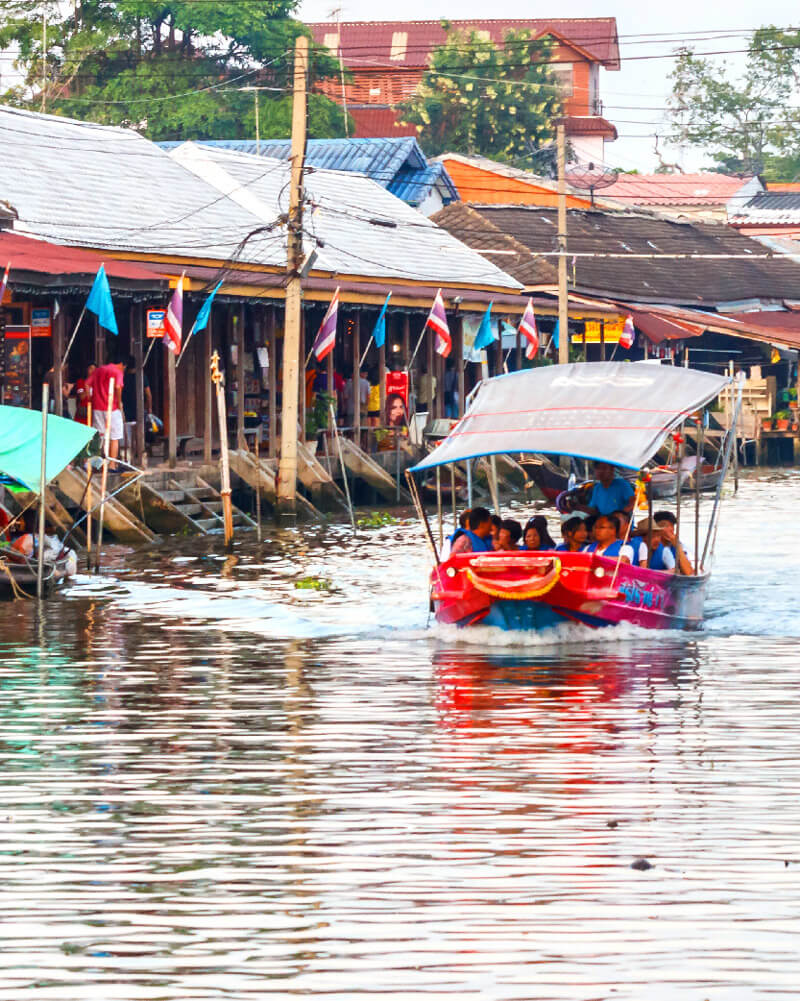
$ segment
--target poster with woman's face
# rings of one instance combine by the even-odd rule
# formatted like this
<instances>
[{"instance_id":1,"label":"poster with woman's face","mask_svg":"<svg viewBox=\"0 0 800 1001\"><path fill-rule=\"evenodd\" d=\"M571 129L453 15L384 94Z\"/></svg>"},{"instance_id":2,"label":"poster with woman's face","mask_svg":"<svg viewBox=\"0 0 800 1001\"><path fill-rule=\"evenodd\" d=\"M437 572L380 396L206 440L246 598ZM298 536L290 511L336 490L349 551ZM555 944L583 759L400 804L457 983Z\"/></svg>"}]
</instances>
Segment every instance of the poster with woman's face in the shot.
<instances>
[{"instance_id":1,"label":"poster with woman's face","mask_svg":"<svg viewBox=\"0 0 800 1001\"><path fill-rule=\"evenodd\" d=\"M392 393L387 395L386 402L386 409L385 422L387 427L394 428L398 428L407 425L408 421L406 406L402 396L397 393Z\"/></svg>"}]
</instances>

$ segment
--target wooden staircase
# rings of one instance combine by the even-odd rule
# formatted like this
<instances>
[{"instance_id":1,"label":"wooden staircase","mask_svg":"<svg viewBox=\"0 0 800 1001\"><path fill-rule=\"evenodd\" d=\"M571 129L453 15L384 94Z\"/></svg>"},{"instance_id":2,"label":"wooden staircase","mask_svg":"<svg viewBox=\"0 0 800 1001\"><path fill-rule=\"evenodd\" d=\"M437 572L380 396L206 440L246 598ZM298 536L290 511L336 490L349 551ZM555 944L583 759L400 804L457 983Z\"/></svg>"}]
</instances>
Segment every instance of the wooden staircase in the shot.
<instances>
[{"instance_id":1,"label":"wooden staircase","mask_svg":"<svg viewBox=\"0 0 800 1001\"><path fill-rule=\"evenodd\" d=\"M120 542L135 544L152 541L155 537L153 532L116 497L106 501L104 508L104 525L114 536ZM88 507L87 500L87 473L77 466L67 466L53 482L53 486L73 504L86 511ZM92 507L96 506L100 499L100 475L92 477ZM107 493L111 493L120 485L119 480L115 477L110 479Z\"/></svg>"},{"instance_id":2,"label":"wooden staircase","mask_svg":"<svg viewBox=\"0 0 800 1001\"><path fill-rule=\"evenodd\" d=\"M194 472L169 478L166 489L158 491L161 496L200 532L205 533L224 529L221 493ZM255 527L255 523L246 513L233 506L233 527L248 528Z\"/></svg>"}]
</instances>

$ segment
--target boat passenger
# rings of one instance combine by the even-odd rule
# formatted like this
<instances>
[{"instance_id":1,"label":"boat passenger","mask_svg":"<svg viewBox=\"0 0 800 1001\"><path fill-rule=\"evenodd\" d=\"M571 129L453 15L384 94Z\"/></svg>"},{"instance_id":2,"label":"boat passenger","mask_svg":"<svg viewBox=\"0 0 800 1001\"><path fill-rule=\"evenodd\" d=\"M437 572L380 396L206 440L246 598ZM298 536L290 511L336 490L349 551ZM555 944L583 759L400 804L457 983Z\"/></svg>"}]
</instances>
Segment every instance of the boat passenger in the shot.
<instances>
[{"instance_id":1,"label":"boat passenger","mask_svg":"<svg viewBox=\"0 0 800 1001\"><path fill-rule=\"evenodd\" d=\"M525 527L523 538L523 549L530 551L540 551L555 550L556 545L549 533L546 517L539 515L531 518L528 522Z\"/></svg>"},{"instance_id":2,"label":"boat passenger","mask_svg":"<svg viewBox=\"0 0 800 1001\"><path fill-rule=\"evenodd\" d=\"M660 529L663 543L670 548L672 554L679 566L681 574L691 576L695 572L691 562L686 554L685 550L676 533L677 519L671 511L659 511L654 514L653 519Z\"/></svg>"},{"instance_id":3,"label":"boat passenger","mask_svg":"<svg viewBox=\"0 0 800 1001\"><path fill-rule=\"evenodd\" d=\"M648 553L647 546L643 539L633 532L632 528L629 527L631 522L631 516L628 512L618 511L614 512L620 527L619 534L620 538L628 543L631 547L633 551L632 565L637 566L646 566Z\"/></svg>"},{"instance_id":4,"label":"boat passenger","mask_svg":"<svg viewBox=\"0 0 800 1001\"><path fill-rule=\"evenodd\" d=\"M502 551L516 550L519 542L522 536L522 526L516 519L504 519L501 523L497 548Z\"/></svg>"},{"instance_id":5,"label":"boat passenger","mask_svg":"<svg viewBox=\"0 0 800 1001\"><path fill-rule=\"evenodd\" d=\"M631 564L633 560L633 549L619 538L619 523L614 514L597 516L594 526L594 542L587 547L586 551L591 552L611 558L619 559L621 563Z\"/></svg>"},{"instance_id":6,"label":"boat passenger","mask_svg":"<svg viewBox=\"0 0 800 1001\"><path fill-rule=\"evenodd\" d=\"M492 552L491 534L493 525L491 513L484 507L475 507L469 511L467 522L468 526L454 541L451 548L451 556L461 553L476 552Z\"/></svg>"},{"instance_id":7,"label":"boat passenger","mask_svg":"<svg viewBox=\"0 0 800 1001\"><path fill-rule=\"evenodd\" d=\"M569 552L577 552L582 550L588 541L588 534L586 524L586 519L578 515L567 516L560 529L564 541L556 547L556 551Z\"/></svg>"},{"instance_id":8,"label":"boat passenger","mask_svg":"<svg viewBox=\"0 0 800 1001\"><path fill-rule=\"evenodd\" d=\"M641 535L650 550L649 569L674 572L676 564L675 558L669 546L664 544L661 527L654 520L644 519L637 524L636 529L637 534Z\"/></svg>"},{"instance_id":9,"label":"boat passenger","mask_svg":"<svg viewBox=\"0 0 800 1001\"><path fill-rule=\"evenodd\" d=\"M635 494L633 486L626 480L615 474L614 468L611 464L597 461L594 465L594 473L596 481L586 505L578 505L576 509L599 515L611 515L616 511L621 510L629 512L633 509L635 501Z\"/></svg>"},{"instance_id":10,"label":"boat passenger","mask_svg":"<svg viewBox=\"0 0 800 1001\"><path fill-rule=\"evenodd\" d=\"M442 561L446 561L452 553L452 546L456 539L463 535L464 531L468 526L468 517L471 509L465 509L459 517L459 527L449 536L445 540L442 549L441 557Z\"/></svg>"},{"instance_id":11,"label":"boat passenger","mask_svg":"<svg viewBox=\"0 0 800 1001\"><path fill-rule=\"evenodd\" d=\"M500 528L503 523L503 519L498 515L492 515L492 545L493 549L500 549L499 543L500 539Z\"/></svg>"}]
</instances>

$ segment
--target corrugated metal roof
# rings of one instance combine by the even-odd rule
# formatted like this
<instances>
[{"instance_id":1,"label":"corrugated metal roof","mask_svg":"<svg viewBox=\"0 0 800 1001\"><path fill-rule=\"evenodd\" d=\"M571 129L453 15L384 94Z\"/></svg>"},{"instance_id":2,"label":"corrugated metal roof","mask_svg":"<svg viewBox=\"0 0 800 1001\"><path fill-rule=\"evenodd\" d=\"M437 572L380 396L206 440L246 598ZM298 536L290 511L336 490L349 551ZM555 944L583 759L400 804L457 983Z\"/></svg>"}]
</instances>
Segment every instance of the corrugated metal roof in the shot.
<instances>
[{"instance_id":1,"label":"corrugated metal roof","mask_svg":"<svg viewBox=\"0 0 800 1001\"><path fill-rule=\"evenodd\" d=\"M782 225L797 225L800 221L800 191L768 191L758 193L743 206L738 207L731 216L731 221L736 223Z\"/></svg>"},{"instance_id":2,"label":"corrugated metal roof","mask_svg":"<svg viewBox=\"0 0 800 1001\"><path fill-rule=\"evenodd\" d=\"M84 123L0 107L0 175L3 179L3 196L19 213L17 228L69 245L227 261L238 252L241 262L285 268L287 232L278 219L288 209L289 163L187 144L169 153L130 130ZM461 283L517 289L517 282L368 178L356 174L319 169L308 176L305 189L315 208L306 215L309 248L312 234L325 239L319 269L347 275L393 276L450 285ZM273 227L256 234L240 249L241 240L259 227Z\"/></svg>"},{"instance_id":3,"label":"corrugated metal roof","mask_svg":"<svg viewBox=\"0 0 800 1001\"><path fill-rule=\"evenodd\" d=\"M412 66L426 66L430 50L446 41L447 29L443 20L422 21L369 21L333 23L329 22L307 24L317 44L326 45L327 39L340 35L343 61L363 70L367 65L401 68ZM537 18L457 20L446 22L452 30L485 31L494 43L502 42L508 31L528 30L535 36L553 32L584 51L609 69L619 69L619 49L616 19L612 17L599 18Z\"/></svg>"},{"instance_id":4,"label":"corrugated metal roof","mask_svg":"<svg viewBox=\"0 0 800 1001\"><path fill-rule=\"evenodd\" d=\"M21 272L61 279L68 277L74 281L91 287L100 264L105 263L105 271L112 285L118 280L129 284L140 283L149 288L157 288L166 284L166 278L160 281L153 273L134 263L104 259L100 254L72 247L56 245L48 241L3 230L0 234L0 260L11 264L11 269L15 276Z\"/></svg>"},{"instance_id":5,"label":"corrugated metal roof","mask_svg":"<svg viewBox=\"0 0 800 1001\"><path fill-rule=\"evenodd\" d=\"M308 249L315 237L323 242L314 270L430 281L482 283L519 288L516 281L370 179L358 174L318 169L306 176L305 191L312 204L305 226ZM170 153L183 166L263 217L288 211L289 164L189 142ZM262 254L275 255L276 262L285 262L285 239L282 226L277 238L267 233Z\"/></svg>"},{"instance_id":6,"label":"corrugated metal roof","mask_svg":"<svg viewBox=\"0 0 800 1001\"><path fill-rule=\"evenodd\" d=\"M429 167L415 137L389 138L345 138L308 140L305 161L308 167L360 173L370 178L403 200L415 206L425 201L434 186L439 186L445 203L458 199L458 193L445 169L439 163ZM261 140L257 147L255 140L201 140L199 145L254 155L260 150L260 156L288 161L291 150L291 140ZM161 143L164 149L175 149L180 143Z\"/></svg>"}]
</instances>

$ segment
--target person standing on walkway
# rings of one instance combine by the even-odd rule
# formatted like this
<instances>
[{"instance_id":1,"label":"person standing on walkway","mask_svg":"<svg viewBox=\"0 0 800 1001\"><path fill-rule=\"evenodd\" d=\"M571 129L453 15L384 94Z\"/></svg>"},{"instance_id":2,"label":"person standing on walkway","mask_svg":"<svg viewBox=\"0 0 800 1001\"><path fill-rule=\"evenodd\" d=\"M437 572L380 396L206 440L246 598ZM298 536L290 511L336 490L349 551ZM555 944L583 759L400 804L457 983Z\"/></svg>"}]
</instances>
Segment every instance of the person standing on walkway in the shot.
<instances>
[{"instance_id":1,"label":"person standing on walkway","mask_svg":"<svg viewBox=\"0 0 800 1001\"><path fill-rule=\"evenodd\" d=\"M114 388L111 406L109 458L112 460L109 465L109 470L117 470L116 460L119 454L119 444L123 437L123 427L121 403L124 374L123 366L112 357L112 361L97 368L86 380L86 385L91 394L93 413L93 426L101 433L101 437L105 436L111 381L114 380Z\"/></svg>"}]
</instances>

